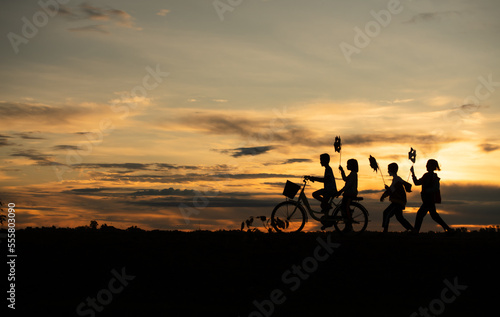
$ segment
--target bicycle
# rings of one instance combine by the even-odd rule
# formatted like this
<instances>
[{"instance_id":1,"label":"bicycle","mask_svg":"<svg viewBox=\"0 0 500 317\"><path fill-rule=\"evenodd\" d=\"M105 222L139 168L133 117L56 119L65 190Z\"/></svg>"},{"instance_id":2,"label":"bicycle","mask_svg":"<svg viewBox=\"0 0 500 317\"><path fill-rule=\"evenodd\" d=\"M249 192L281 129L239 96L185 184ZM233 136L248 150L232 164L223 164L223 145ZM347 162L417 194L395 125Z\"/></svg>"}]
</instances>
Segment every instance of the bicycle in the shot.
<instances>
[{"instance_id":1,"label":"bicycle","mask_svg":"<svg viewBox=\"0 0 500 317\"><path fill-rule=\"evenodd\" d=\"M304 193L308 180L306 177L304 177L303 186L287 181L283 193L288 199L278 204L273 210L271 216L271 226L278 232L300 232L304 227L308 220L308 215L315 220L321 222L324 213L320 211L316 211L311 208L308 199ZM366 208L358 202L364 197L355 197L350 204L350 209L352 217L352 231L356 233L360 233L364 231L368 224L368 218L369 214ZM341 209L342 203L342 198L337 202L334 201L339 196L330 198L329 203L332 208L325 220L331 224L338 231L344 231L346 224L346 220ZM301 190L297 201L293 200L300 187Z\"/></svg>"}]
</instances>

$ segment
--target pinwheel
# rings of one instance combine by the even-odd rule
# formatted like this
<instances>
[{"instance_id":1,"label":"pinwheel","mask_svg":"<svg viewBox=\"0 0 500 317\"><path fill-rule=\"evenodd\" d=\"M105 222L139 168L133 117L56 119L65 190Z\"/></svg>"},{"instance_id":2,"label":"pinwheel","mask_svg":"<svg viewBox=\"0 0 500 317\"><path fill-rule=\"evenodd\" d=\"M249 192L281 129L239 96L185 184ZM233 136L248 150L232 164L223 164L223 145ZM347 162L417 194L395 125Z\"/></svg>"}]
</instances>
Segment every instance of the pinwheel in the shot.
<instances>
[{"instance_id":1,"label":"pinwheel","mask_svg":"<svg viewBox=\"0 0 500 317\"><path fill-rule=\"evenodd\" d=\"M339 152L340 156L339 163L340 166L341 164L341 140L340 136L336 136L335 138L334 145L335 152Z\"/></svg>"},{"instance_id":2,"label":"pinwheel","mask_svg":"<svg viewBox=\"0 0 500 317\"><path fill-rule=\"evenodd\" d=\"M416 150L415 150L412 148L411 148L408 154L408 157L411 162L412 160L412 163L415 163L416 157Z\"/></svg>"},{"instance_id":3,"label":"pinwheel","mask_svg":"<svg viewBox=\"0 0 500 317\"><path fill-rule=\"evenodd\" d=\"M373 156L370 155L369 159L370 165L371 168L374 169L375 172L377 172L379 168L378 165L377 161L376 160Z\"/></svg>"},{"instance_id":4,"label":"pinwheel","mask_svg":"<svg viewBox=\"0 0 500 317\"><path fill-rule=\"evenodd\" d=\"M385 187L385 181L381 170L380 169L378 164L376 160L371 154L369 158L370 166L375 172L380 171L384 185Z\"/></svg>"},{"instance_id":5,"label":"pinwheel","mask_svg":"<svg viewBox=\"0 0 500 317\"><path fill-rule=\"evenodd\" d=\"M412 163L412 168L416 160L416 150L411 147L410 152L409 150L408 157L409 159ZM409 180L411 173L411 171L410 171L407 181Z\"/></svg>"}]
</instances>

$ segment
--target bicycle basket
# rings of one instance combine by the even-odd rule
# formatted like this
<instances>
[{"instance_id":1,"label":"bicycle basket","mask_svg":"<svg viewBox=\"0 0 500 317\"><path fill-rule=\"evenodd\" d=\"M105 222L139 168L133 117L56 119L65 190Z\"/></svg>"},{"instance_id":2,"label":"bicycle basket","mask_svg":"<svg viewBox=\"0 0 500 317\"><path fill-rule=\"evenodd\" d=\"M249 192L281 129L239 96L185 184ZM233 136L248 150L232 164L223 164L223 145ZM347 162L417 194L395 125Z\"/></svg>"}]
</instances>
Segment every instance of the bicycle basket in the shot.
<instances>
[{"instance_id":1,"label":"bicycle basket","mask_svg":"<svg viewBox=\"0 0 500 317\"><path fill-rule=\"evenodd\" d=\"M293 199L297 193L301 186L287 180L285 187L283 191L283 195L291 199Z\"/></svg>"}]
</instances>

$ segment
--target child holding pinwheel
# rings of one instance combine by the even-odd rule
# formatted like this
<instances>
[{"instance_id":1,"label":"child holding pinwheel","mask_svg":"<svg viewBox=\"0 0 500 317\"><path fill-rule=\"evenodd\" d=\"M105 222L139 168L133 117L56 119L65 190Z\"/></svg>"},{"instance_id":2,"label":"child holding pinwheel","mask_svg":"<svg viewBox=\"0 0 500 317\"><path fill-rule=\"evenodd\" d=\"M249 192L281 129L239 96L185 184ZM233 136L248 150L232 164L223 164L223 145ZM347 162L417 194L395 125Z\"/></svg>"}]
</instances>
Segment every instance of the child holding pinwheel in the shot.
<instances>
[{"instance_id":1,"label":"child holding pinwheel","mask_svg":"<svg viewBox=\"0 0 500 317\"><path fill-rule=\"evenodd\" d=\"M341 165L339 167L341 174L342 178L345 182L345 186L338 192L343 194L342 204L341 206L344 214L344 218L347 219L346 224L345 231L352 231L352 216L349 208L351 203L353 199L357 197L358 192L357 188L358 184L358 174L359 169L357 160L353 159L349 159L347 162L347 169L351 171L351 172L347 177Z\"/></svg>"},{"instance_id":2,"label":"child holding pinwheel","mask_svg":"<svg viewBox=\"0 0 500 317\"><path fill-rule=\"evenodd\" d=\"M380 199L381 203L388 195L391 203L383 212L383 221L382 225L383 229L383 233L388 233L389 221L392 216L396 216L396 218L406 230L413 231L413 227L411 225L403 216L403 211L407 203L406 192L411 192L411 184L405 181L397 175L398 169L397 163L392 163L388 165L388 171L389 175L393 177L392 182L390 186L385 185L386 190L382 195Z\"/></svg>"},{"instance_id":3,"label":"child holding pinwheel","mask_svg":"<svg viewBox=\"0 0 500 317\"><path fill-rule=\"evenodd\" d=\"M414 230L418 234L423 220L428 211L430 214L432 219L442 226L446 232L454 232L437 213L435 203L440 201L439 176L433 172L440 169L437 161L433 159L429 159L426 165L427 172L419 179L416 178L413 165L410 170L415 185L422 185L421 197L422 199L422 204L417 213Z\"/></svg>"}]
</instances>

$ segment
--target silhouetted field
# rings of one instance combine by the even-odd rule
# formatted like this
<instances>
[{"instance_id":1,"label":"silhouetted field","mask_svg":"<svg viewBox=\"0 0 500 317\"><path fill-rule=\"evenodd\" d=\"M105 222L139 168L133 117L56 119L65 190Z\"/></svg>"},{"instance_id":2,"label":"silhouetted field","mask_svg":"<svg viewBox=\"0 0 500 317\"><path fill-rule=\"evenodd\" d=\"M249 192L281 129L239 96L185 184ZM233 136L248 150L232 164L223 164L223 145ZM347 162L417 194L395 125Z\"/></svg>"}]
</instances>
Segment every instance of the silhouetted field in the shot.
<instances>
[{"instance_id":1,"label":"silhouetted field","mask_svg":"<svg viewBox=\"0 0 500 317\"><path fill-rule=\"evenodd\" d=\"M499 278L500 233L493 231L461 233L450 236L440 233L426 233L415 236L399 233L389 233L386 237L372 231L356 236L344 236L334 233L273 234L235 231L195 232L123 230L35 228L17 231L16 313L26 316L33 314L40 316L160 316L320 316L410 316L414 311L419 317L419 307L426 308L430 316L460 316L483 315L497 306ZM87 301L97 297L94 308ZM445 290L455 283L455 290ZM80 304L80 315L76 310ZM115 277L122 275L122 281Z\"/></svg>"}]
</instances>

